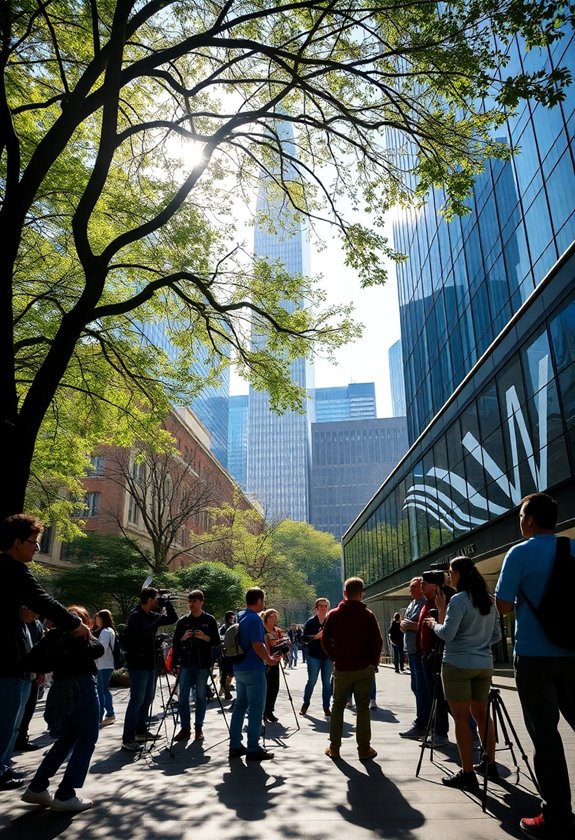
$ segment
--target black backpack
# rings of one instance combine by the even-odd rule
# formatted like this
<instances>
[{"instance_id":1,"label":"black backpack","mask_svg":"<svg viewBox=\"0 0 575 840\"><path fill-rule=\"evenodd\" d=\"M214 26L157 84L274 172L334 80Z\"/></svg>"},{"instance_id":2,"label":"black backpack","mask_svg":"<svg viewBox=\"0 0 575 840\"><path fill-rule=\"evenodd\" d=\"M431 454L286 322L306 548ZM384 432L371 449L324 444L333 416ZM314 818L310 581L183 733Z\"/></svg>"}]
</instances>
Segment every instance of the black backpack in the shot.
<instances>
[{"instance_id":1,"label":"black backpack","mask_svg":"<svg viewBox=\"0 0 575 840\"><path fill-rule=\"evenodd\" d=\"M569 610L561 607L564 601L565 593L569 591L575 566L571 553L571 540L566 537L557 537L555 561L551 572L547 588L541 599L539 606L535 607L524 591L520 590L527 603L537 618L543 630L549 641L558 646L567 650L575 650L575 624Z\"/></svg>"},{"instance_id":2,"label":"black backpack","mask_svg":"<svg viewBox=\"0 0 575 840\"><path fill-rule=\"evenodd\" d=\"M120 642L118 632L115 633L114 643L112 651L113 653L114 669L119 670L125 667L125 659Z\"/></svg>"}]
</instances>

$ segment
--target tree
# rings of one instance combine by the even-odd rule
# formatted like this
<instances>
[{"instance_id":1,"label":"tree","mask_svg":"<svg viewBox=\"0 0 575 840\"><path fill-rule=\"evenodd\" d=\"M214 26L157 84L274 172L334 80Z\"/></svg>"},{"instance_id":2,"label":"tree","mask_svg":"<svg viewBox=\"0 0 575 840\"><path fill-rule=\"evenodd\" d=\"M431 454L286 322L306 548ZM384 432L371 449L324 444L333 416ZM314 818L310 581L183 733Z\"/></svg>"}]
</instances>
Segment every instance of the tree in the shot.
<instances>
[{"instance_id":1,"label":"tree","mask_svg":"<svg viewBox=\"0 0 575 840\"><path fill-rule=\"evenodd\" d=\"M251 582L243 575L228 568L222 563L201 562L180 569L175 572L178 589L187 592L193 589L200 589L204 592L207 611L222 619L225 612L230 609L237 609L243 605L245 592Z\"/></svg>"},{"instance_id":2,"label":"tree","mask_svg":"<svg viewBox=\"0 0 575 840\"><path fill-rule=\"evenodd\" d=\"M341 600L342 594L341 561L341 545L331 534L319 531L309 524L285 519L276 527L272 538L274 549L284 556L291 565L305 576L306 583L311 587L313 594L312 599L319 597L327 597L331 604L335 605Z\"/></svg>"},{"instance_id":3,"label":"tree","mask_svg":"<svg viewBox=\"0 0 575 840\"><path fill-rule=\"evenodd\" d=\"M330 351L356 334L347 309L325 308L315 282L253 259L238 242L229 213L233 200L248 201L260 174L266 172L292 211L314 222L326 217L341 235L348 261L368 284L383 281L382 259L395 254L379 230L387 206L419 197L432 185L444 185L448 210L464 211L464 197L486 156L509 154L491 135L520 96L535 96L550 105L559 100L570 75L562 70L505 78L506 48L513 33L520 32L528 48L560 38L572 6L527 0L373 3L368 0L290 0L242 2L238 0L90 0L46 0L40 4L4 2L0 16L0 182L3 190L0 220L0 395L3 408L0 441L8 481L0 489L0 517L23 508L35 448L44 436L43 422L50 416L67 416L66 434L89 433L112 415L138 423L151 407L164 416L168 399L184 399L204 384L191 376L189 362L201 344L213 358L213 376L235 355L235 362L255 387L268 389L277 408L300 405L303 394L289 381L289 359L310 354L318 340ZM148 326L164 322L177 356L171 359ZM297 149L280 141L285 123L297 127ZM370 230L358 222L358 209L374 215ZM250 345L249 325L265 340ZM81 403L73 413L62 410L69 399ZM55 423L55 447L61 446L62 427Z\"/></svg>"},{"instance_id":4,"label":"tree","mask_svg":"<svg viewBox=\"0 0 575 840\"><path fill-rule=\"evenodd\" d=\"M118 449L109 452L106 461L106 476L125 489L130 498L130 507L133 517L137 514L151 543L151 552L130 535L124 524L123 511L112 513L124 536L140 554L153 574L161 574L174 566L175 561L184 555L191 556L205 541L203 537L192 530L192 523L210 510L217 502L220 490L215 483L196 474L173 445L167 444L163 451L158 451L149 443L140 443L130 450Z\"/></svg>"},{"instance_id":5,"label":"tree","mask_svg":"<svg viewBox=\"0 0 575 840\"><path fill-rule=\"evenodd\" d=\"M116 535L89 534L68 544L66 558L75 565L54 575L50 585L66 603L74 602L82 604L91 610L106 608L111 610L117 621L125 622L130 611L138 602L139 593L150 570L142 556L129 541ZM171 588L176 581L171 575L154 577L154 586Z\"/></svg>"}]
</instances>

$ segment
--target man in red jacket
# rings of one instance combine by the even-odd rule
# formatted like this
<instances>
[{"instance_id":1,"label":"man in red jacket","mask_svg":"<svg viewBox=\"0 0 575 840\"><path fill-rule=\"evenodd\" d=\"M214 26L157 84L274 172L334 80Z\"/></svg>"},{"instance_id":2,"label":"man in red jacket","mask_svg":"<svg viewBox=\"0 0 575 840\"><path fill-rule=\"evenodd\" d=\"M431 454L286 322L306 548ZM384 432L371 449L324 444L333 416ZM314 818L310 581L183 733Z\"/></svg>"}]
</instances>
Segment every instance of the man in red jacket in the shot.
<instances>
[{"instance_id":1,"label":"man in red jacket","mask_svg":"<svg viewBox=\"0 0 575 840\"><path fill-rule=\"evenodd\" d=\"M350 692L354 693L357 715L356 738L360 761L376 757L376 752L371 746L371 726L369 710L370 689L380 658L383 640L376 618L362 601L364 581L356 576L346 580L344 587L344 600L328 614L321 641L326 653L334 663L332 715L330 719L330 745L325 752L330 758L338 758L342 736L344 711Z\"/></svg>"}]
</instances>

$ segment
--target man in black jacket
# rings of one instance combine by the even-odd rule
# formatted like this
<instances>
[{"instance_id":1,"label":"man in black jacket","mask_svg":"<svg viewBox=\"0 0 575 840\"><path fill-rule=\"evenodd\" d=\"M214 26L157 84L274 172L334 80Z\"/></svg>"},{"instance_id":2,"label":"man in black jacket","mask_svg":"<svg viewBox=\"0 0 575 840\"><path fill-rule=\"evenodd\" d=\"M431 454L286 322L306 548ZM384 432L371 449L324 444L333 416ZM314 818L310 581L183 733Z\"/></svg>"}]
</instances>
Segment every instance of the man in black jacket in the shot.
<instances>
[{"instance_id":1,"label":"man in black jacket","mask_svg":"<svg viewBox=\"0 0 575 840\"><path fill-rule=\"evenodd\" d=\"M175 737L174 741L187 741L191 736L189 698L191 686L195 687L196 698L195 709L195 741L204 741L203 726L207 706L206 688L212 661L212 647L219 647L220 641L217 623L213 615L207 613L203 610L204 602L204 593L200 590L192 590L188 596L190 613L179 619L173 638L173 663L180 668L179 675L179 710L181 730Z\"/></svg>"},{"instance_id":2,"label":"man in black jacket","mask_svg":"<svg viewBox=\"0 0 575 840\"><path fill-rule=\"evenodd\" d=\"M177 620L177 615L170 601L165 602L166 614L160 611L164 605L160 606L160 592L152 587L145 587L140 594L140 604L129 614L125 639L127 665L130 677L130 699L126 710L122 740L122 749L134 752L142 749L142 744L151 737L146 726L150 708L154 699L156 682L156 633L159 627L174 624Z\"/></svg>"},{"instance_id":3,"label":"man in black jacket","mask_svg":"<svg viewBox=\"0 0 575 840\"><path fill-rule=\"evenodd\" d=\"M55 624L80 636L89 637L89 628L77 617L72 615L46 592L32 574L27 566L32 560L39 547L39 541L44 525L35 517L24 514L16 514L0 523L0 567L4 591L9 594L0 613L0 699L0 791L19 787L24 783L9 767L17 731L20 724L30 690L31 681L24 665L24 657L31 644L20 615L20 607L24 604L32 610L48 618Z\"/></svg>"}]
</instances>

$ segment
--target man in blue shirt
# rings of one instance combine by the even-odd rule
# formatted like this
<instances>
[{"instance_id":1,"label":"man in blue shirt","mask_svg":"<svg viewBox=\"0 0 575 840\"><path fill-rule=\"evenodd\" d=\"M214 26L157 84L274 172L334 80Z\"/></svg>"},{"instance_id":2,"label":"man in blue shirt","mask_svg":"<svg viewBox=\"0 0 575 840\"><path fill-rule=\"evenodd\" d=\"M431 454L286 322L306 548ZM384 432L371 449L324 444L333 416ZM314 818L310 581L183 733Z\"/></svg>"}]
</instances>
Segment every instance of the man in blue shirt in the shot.
<instances>
[{"instance_id":1,"label":"man in blue shirt","mask_svg":"<svg viewBox=\"0 0 575 840\"><path fill-rule=\"evenodd\" d=\"M266 664L270 667L278 667L279 655L270 656L266 647L264 626L259 614L265 607L265 594L262 589L255 587L246 591L246 609L238 614L240 645L247 655L241 662L234 663L234 674L236 681L236 697L230 725L230 743L229 758L236 758L245 755L247 760L259 761L272 759L275 755L262 748L259 741L266 696ZM246 712L248 717L247 750L242 743L242 730Z\"/></svg>"},{"instance_id":2,"label":"man in blue shirt","mask_svg":"<svg viewBox=\"0 0 575 840\"><path fill-rule=\"evenodd\" d=\"M528 837L558 840L571 840L575 835L572 818L570 784L563 746L558 727L560 713L575 731L575 657L572 651L553 644L546 636L526 597L537 607L546 589L555 560L556 542L554 531L557 519L557 504L549 495L537 492L522 499L519 516L521 532L526 540L510 549L505 558L496 588L496 604L503 616L516 609L515 648L515 671L517 688L527 729L534 745L534 766L542 799L542 812L534 818L522 818L519 826ZM574 545L571 540L571 556L575 556ZM558 609L565 608L566 604L557 604ZM566 581L570 588L573 581Z\"/></svg>"}]
</instances>

